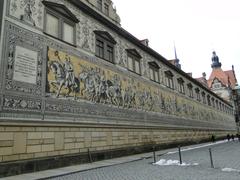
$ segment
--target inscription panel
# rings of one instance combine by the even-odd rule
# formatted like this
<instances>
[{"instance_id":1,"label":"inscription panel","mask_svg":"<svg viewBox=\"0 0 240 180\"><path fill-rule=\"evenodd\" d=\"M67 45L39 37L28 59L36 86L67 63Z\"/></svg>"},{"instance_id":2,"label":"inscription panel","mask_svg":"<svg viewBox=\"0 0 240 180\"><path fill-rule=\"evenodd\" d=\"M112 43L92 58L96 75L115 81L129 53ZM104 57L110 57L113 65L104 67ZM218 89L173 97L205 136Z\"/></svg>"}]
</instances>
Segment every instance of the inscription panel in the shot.
<instances>
[{"instance_id":1,"label":"inscription panel","mask_svg":"<svg viewBox=\"0 0 240 180\"><path fill-rule=\"evenodd\" d=\"M30 50L19 46L16 46L15 55L15 59L13 76L13 80L29 83L36 84L37 72L37 61L38 53L35 51Z\"/></svg>"}]
</instances>

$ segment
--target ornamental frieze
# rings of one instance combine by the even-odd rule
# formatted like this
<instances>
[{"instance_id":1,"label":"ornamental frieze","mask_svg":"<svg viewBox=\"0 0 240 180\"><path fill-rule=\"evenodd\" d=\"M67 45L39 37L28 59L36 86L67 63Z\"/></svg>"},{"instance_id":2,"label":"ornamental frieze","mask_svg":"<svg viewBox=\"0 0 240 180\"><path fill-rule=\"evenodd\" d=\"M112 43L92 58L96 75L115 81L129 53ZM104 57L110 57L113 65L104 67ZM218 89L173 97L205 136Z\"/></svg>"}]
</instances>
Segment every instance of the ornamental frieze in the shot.
<instances>
[{"instance_id":1,"label":"ornamental frieze","mask_svg":"<svg viewBox=\"0 0 240 180\"><path fill-rule=\"evenodd\" d=\"M6 110L24 110L28 111L35 110L40 111L42 106L42 105L41 101L37 100L32 100L24 98L18 97L4 97L3 102L3 109Z\"/></svg>"},{"instance_id":2,"label":"ornamental frieze","mask_svg":"<svg viewBox=\"0 0 240 180\"><path fill-rule=\"evenodd\" d=\"M8 12L10 16L14 17L19 20L29 25L39 28L43 29L43 16L44 8L42 2L39 0L10 0L9 3L9 12Z\"/></svg>"}]
</instances>

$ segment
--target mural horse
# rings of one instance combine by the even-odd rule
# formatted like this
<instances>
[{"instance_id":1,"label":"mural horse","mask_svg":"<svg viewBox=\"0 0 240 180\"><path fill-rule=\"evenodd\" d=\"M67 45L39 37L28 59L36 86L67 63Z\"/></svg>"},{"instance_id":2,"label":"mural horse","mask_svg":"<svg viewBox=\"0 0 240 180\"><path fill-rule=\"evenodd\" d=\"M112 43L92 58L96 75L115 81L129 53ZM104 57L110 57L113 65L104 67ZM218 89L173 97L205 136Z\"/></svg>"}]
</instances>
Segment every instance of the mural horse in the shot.
<instances>
[{"instance_id":1,"label":"mural horse","mask_svg":"<svg viewBox=\"0 0 240 180\"><path fill-rule=\"evenodd\" d=\"M57 92L56 97L59 97L61 91L64 86L68 91L65 95L65 97L68 97L72 91L73 93L74 91L74 99L76 99L76 92L77 94L80 90L80 82L75 76L74 78L74 82L71 82L68 77L67 74L67 73L64 68L60 63L55 61L56 62L51 62L50 67L50 68L55 76L55 80L53 81L48 82L55 87L59 86Z\"/></svg>"}]
</instances>

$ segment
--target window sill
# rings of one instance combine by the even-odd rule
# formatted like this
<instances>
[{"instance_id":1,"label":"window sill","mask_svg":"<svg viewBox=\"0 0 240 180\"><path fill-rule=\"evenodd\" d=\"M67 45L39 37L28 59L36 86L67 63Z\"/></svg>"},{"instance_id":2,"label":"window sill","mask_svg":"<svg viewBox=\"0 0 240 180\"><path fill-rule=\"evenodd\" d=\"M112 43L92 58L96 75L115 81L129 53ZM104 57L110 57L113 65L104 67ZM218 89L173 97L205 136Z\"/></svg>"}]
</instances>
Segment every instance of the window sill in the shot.
<instances>
[{"instance_id":1,"label":"window sill","mask_svg":"<svg viewBox=\"0 0 240 180\"><path fill-rule=\"evenodd\" d=\"M152 81L159 84L161 83L152 79L149 79Z\"/></svg>"},{"instance_id":2,"label":"window sill","mask_svg":"<svg viewBox=\"0 0 240 180\"><path fill-rule=\"evenodd\" d=\"M64 43L76 48L77 47L75 42L74 44L73 44L65 41L59 38L49 34L45 32L43 32L44 34L51 37Z\"/></svg>"},{"instance_id":3,"label":"window sill","mask_svg":"<svg viewBox=\"0 0 240 180\"><path fill-rule=\"evenodd\" d=\"M96 57L103 60L112 64L115 64L114 61L110 61L104 58L97 55L95 55Z\"/></svg>"},{"instance_id":4,"label":"window sill","mask_svg":"<svg viewBox=\"0 0 240 180\"><path fill-rule=\"evenodd\" d=\"M129 71L140 76L141 76L141 73L138 73L132 70L128 69L128 71Z\"/></svg>"}]
</instances>

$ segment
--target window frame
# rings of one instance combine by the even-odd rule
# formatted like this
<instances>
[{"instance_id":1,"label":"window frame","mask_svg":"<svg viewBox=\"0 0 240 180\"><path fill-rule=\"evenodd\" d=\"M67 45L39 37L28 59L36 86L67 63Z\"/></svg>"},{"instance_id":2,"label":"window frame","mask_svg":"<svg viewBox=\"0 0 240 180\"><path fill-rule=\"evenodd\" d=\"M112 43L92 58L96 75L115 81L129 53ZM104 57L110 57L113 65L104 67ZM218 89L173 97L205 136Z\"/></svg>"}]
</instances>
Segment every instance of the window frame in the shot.
<instances>
[{"instance_id":1,"label":"window frame","mask_svg":"<svg viewBox=\"0 0 240 180\"><path fill-rule=\"evenodd\" d=\"M108 16L109 16L109 4L105 3L104 4L103 9L103 13Z\"/></svg>"},{"instance_id":2,"label":"window frame","mask_svg":"<svg viewBox=\"0 0 240 180\"><path fill-rule=\"evenodd\" d=\"M43 30L44 34L45 34L56 39L57 39L70 45L76 46L76 22L73 21L69 19L60 13L56 11L55 10L48 7L45 7L44 18L44 28ZM58 35L57 37L48 33L47 30L47 16L48 14L57 18L58 20ZM73 42L69 42L64 40L64 23L65 23L73 27Z\"/></svg>"},{"instance_id":3,"label":"window frame","mask_svg":"<svg viewBox=\"0 0 240 180\"><path fill-rule=\"evenodd\" d=\"M201 93L202 99L203 104L206 104L206 93L204 92Z\"/></svg>"},{"instance_id":4,"label":"window frame","mask_svg":"<svg viewBox=\"0 0 240 180\"><path fill-rule=\"evenodd\" d=\"M207 95L207 105L212 106L211 103L211 96L209 95Z\"/></svg>"},{"instance_id":5,"label":"window frame","mask_svg":"<svg viewBox=\"0 0 240 180\"><path fill-rule=\"evenodd\" d=\"M103 10L103 4L102 0L97 0L97 9L101 11Z\"/></svg>"},{"instance_id":6,"label":"window frame","mask_svg":"<svg viewBox=\"0 0 240 180\"><path fill-rule=\"evenodd\" d=\"M199 88L195 88L196 97L197 101L201 102L199 101L201 101L200 90Z\"/></svg>"},{"instance_id":7,"label":"window frame","mask_svg":"<svg viewBox=\"0 0 240 180\"><path fill-rule=\"evenodd\" d=\"M165 85L169 88L174 90L174 85L173 76L174 76L171 71L166 71L164 72L165 74Z\"/></svg>"},{"instance_id":8,"label":"window frame","mask_svg":"<svg viewBox=\"0 0 240 180\"><path fill-rule=\"evenodd\" d=\"M188 90L188 95L190 98L194 98L193 85L190 83L187 84Z\"/></svg>"},{"instance_id":9,"label":"window frame","mask_svg":"<svg viewBox=\"0 0 240 180\"><path fill-rule=\"evenodd\" d=\"M110 38L105 36L110 36L110 34L104 31L94 31L95 33L95 56L99 58L104 59L104 60L114 64L115 62L115 49L114 47L116 43L113 39L107 39ZM103 44L103 56L101 56L97 53L98 51L97 47L97 42L102 42ZM109 56L110 52L111 52L111 55L112 56ZM111 51L108 49L111 48ZM102 36L101 34L102 32Z\"/></svg>"},{"instance_id":10,"label":"window frame","mask_svg":"<svg viewBox=\"0 0 240 180\"><path fill-rule=\"evenodd\" d=\"M141 59L142 58L138 57L129 51L127 53L127 62L128 60L127 65L128 70L135 73L139 75L141 75ZM132 60L132 65L133 69L130 69L129 66L129 56ZM138 63L139 67L139 72L136 71L136 61Z\"/></svg>"},{"instance_id":11,"label":"window frame","mask_svg":"<svg viewBox=\"0 0 240 180\"><path fill-rule=\"evenodd\" d=\"M178 91L183 94L185 94L185 90L184 81L181 77L177 79L178 85Z\"/></svg>"},{"instance_id":12,"label":"window frame","mask_svg":"<svg viewBox=\"0 0 240 180\"><path fill-rule=\"evenodd\" d=\"M149 65L150 75L150 80L151 80L157 83L160 83L160 77L159 68L156 67L152 65ZM151 76L151 70L153 73L153 79Z\"/></svg>"}]
</instances>

